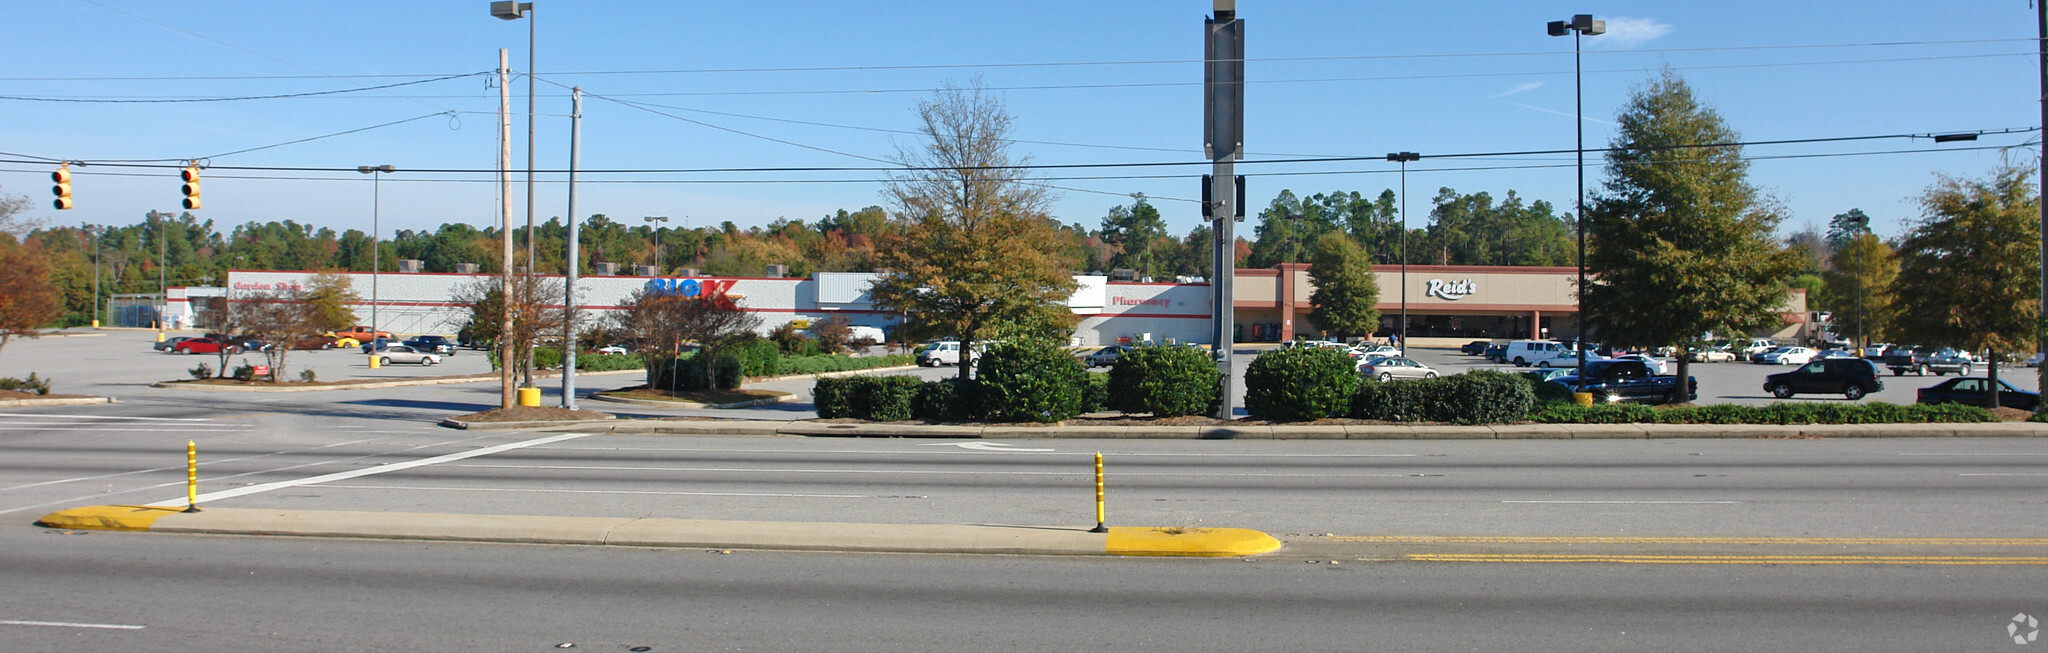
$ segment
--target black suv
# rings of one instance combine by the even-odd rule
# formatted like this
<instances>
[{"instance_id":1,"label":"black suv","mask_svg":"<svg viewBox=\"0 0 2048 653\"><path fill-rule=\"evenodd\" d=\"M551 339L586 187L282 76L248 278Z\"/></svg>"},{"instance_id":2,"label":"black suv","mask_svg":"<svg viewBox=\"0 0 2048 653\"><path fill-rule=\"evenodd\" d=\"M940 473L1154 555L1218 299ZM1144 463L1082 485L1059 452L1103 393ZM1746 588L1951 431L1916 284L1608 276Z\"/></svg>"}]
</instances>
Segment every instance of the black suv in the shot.
<instances>
[{"instance_id":1,"label":"black suv","mask_svg":"<svg viewBox=\"0 0 2048 653\"><path fill-rule=\"evenodd\" d=\"M1858 358L1832 358L1813 361L1792 371L1767 376L1763 388L1778 398L1788 398L1800 393L1839 393L1853 401L1884 388L1878 376L1876 365L1870 361Z\"/></svg>"},{"instance_id":2,"label":"black suv","mask_svg":"<svg viewBox=\"0 0 2048 653\"><path fill-rule=\"evenodd\" d=\"M443 336L437 335L420 335L406 340L401 343L419 350L448 355L453 355L455 351L455 343Z\"/></svg>"}]
</instances>

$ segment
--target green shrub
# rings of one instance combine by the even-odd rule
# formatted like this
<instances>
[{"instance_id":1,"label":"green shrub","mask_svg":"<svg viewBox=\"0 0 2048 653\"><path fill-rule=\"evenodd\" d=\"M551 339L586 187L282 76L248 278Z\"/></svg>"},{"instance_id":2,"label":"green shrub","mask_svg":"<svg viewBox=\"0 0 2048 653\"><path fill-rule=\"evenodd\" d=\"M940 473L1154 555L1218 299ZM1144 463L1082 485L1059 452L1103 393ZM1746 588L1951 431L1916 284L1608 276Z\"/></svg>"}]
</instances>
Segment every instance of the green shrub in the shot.
<instances>
[{"instance_id":1,"label":"green shrub","mask_svg":"<svg viewBox=\"0 0 2048 653\"><path fill-rule=\"evenodd\" d=\"M911 356L898 354L878 357L854 357L843 355L820 355L789 358L785 358L780 365L784 374L798 375L857 370L908 365L915 361Z\"/></svg>"},{"instance_id":2,"label":"green shrub","mask_svg":"<svg viewBox=\"0 0 2048 653\"><path fill-rule=\"evenodd\" d=\"M928 422L961 422L979 420L985 415L981 408L979 386L977 381L970 379L948 378L942 380L923 383L917 390L912 407L914 418Z\"/></svg>"},{"instance_id":3,"label":"green shrub","mask_svg":"<svg viewBox=\"0 0 2048 653\"><path fill-rule=\"evenodd\" d=\"M915 377L903 375L889 376L861 376L818 379L813 390L814 399L820 418L854 418L878 421L897 421L913 418L913 406L925 382Z\"/></svg>"},{"instance_id":4,"label":"green shrub","mask_svg":"<svg viewBox=\"0 0 2048 653\"><path fill-rule=\"evenodd\" d=\"M1504 423L1520 420L1534 406L1536 394L1535 384L1526 379L1497 371L1480 370L1431 380L1444 387L1441 395L1429 398L1434 402L1429 405L1433 420L1463 424L1481 424Z\"/></svg>"},{"instance_id":5,"label":"green shrub","mask_svg":"<svg viewBox=\"0 0 2048 653\"><path fill-rule=\"evenodd\" d=\"M201 363L195 368L188 369L188 372L194 379L201 380L212 378L213 372L212 368L207 363Z\"/></svg>"},{"instance_id":6,"label":"green shrub","mask_svg":"<svg viewBox=\"0 0 2048 653\"><path fill-rule=\"evenodd\" d=\"M1540 372L1524 372L1519 375L1533 384L1534 400L1538 403L1561 402L1568 403L1572 401L1572 389L1563 384L1542 380Z\"/></svg>"},{"instance_id":7,"label":"green shrub","mask_svg":"<svg viewBox=\"0 0 2048 653\"><path fill-rule=\"evenodd\" d=\"M1355 365L1349 356L1333 348L1298 348L1269 351L1253 360L1245 375L1245 408L1252 418L1273 421L1313 420L1339 414L1347 409L1358 382Z\"/></svg>"},{"instance_id":8,"label":"green shrub","mask_svg":"<svg viewBox=\"0 0 2048 653\"><path fill-rule=\"evenodd\" d=\"M1156 417L1205 414L1217 401L1220 384L1220 373L1214 360L1201 349L1177 346L1146 346L1126 351L1118 356L1115 364L1107 375L1109 408L1127 413L1149 413Z\"/></svg>"},{"instance_id":9,"label":"green shrub","mask_svg":"<svg viewBox=\"0 0 2048 653\"><path fill-rule=\"evenodd\" d=\"M243 363L232 370L231 375L234 379L246 382L254 382L256 375L255 366L247 363Z\"/></svg>"},{"instance_id":10,"label":"green shrub","mask_svg":"<svg viewBox=\"0 0 2048 653\"><path fill-rule=\"evenodd\" d=\"M1111 410L1109 405L1110 391L1110 375L1090 373L1086 375L1087 385L1083 390L1082 405L1080 412L1084 414Z\"/></svg>"},{"instance_id":11,"label":"green shrub","mask_svg":"<svg viewBox=\"0 0 2048 653\"><path fill-rule=\"evenodd\" d=\"M722 353L728 353L737 357L741 364L741 373L747 377L775 376L785 373L782 364L783 357L779 348L773 341L757 338L751 338L724 349Z\"/></svg>"},{"instance_id":12,"label":"green shrub","mask_svg":"<svg viewBox=\"0 0 2048 653\"><path fill-rule=\"evenodd\" d=\"M645 366L639 354L601 354L590 352L579 352L576 358L576 366L579 371L608 371L632 369L640 369Z\"/></svg>"},{"instance_id":13,"label":"green shrub","mask_svg":"<svg viewBox=\"0 0 2048 653\"><path fill-rule=\"evenodd\" d=\"M844 377L840 378L821 378L816 380L812 392L815 409L820 419L831 419L853 417L854 413L852 399L852 379L857 377Z\"/></svg>"},{"instance_id":14,"label":"green shrub","mask_svg":"<svg viewBox=\"0 0 2048 653\"><path fill-rule=\"evenodd\" d=\"M549 347L535 347L532 351L533 362L535 369L559 369L563 362L563 355L561 349Z\"/></svg>"},{"instance_id":15,"label":"green shrub","mask_svg":"<svg viewBox=\"0 0 2048 653\"><path fill-rule=\"evenodd\" d=\"M317 381L317 376L314 370L310 368L303 369L299 375L302 382L313 383Z\"/></svg>"},{"instance_id":16,"label":"green shrub","mask_svg":"<svg viewBox=\"0 0 2048 653\"><path fill-rule=\"evenodd\" d=\"M1544 403L1536 406L1530 417L1533 421L1548 423L1571 423L1594 424L1639 423L1655 422L1657 410L1646 405L1634 404L1597 404L1590 406L1580 406L1569 403Z\"/></svg>"},{"instance_id":17,"label":"green shrub","mask_svg":"<svg viewBox=\"0 0 2048 653\"><path fill-rule=\"evenodd\" d=\"M1058 422L1078 415L1082 407L1082 396L1088 374L1080 361L1068 353L1064 347L1047 340L1024 339L993 343L983 355L978 365L981 404L990 419L1000 421Z\"/></svg>"},{"instance_id":18,"label":"green shrub","mask_svg":"<svg viewBox=\"0 0 2048 653\"><path fill-rule=\"evenodd\" d=\"M1429 420L1433 421L1425 407L1435 401L1430 397L1437 394L1438 379L1384 382L1368 381L1360 382L1351 398L1349 414L1352 418L1392 421L1396 422Z\"/></svg>"},{"instance_id":19,"label":"green shrub","mask_svg":"<svg viewBox=\"0 0 2048 653\"><path fill-rule=\"evenodd\" d=\"M694 352L669 360L655 359L648 367L648 384L651 389L674 391L698 391L710 388L703 365ZM743 379L740 375L740 362L737 357L729 354L719 356L715 366L716 389L734 389L739 387Z\"/></svg>"},{"instance_id":20,"label":"green shrub","mask_svg":"<svg viewBox=\"0 0 2048 653\"><path fill-rule=\"evenodd\" d=\"M26 379L6 378L0 378L0 390L8 390L22 392L27 392L39 395L46 395L50 393L49 379L38 378L36 373L32 372ZM202 370L206 367L202 365Z\"/></svg>"},{"instance_id":21,"label":"green shrub","mask_svg":"<svg viewBox=\"0 0 2048 653\"><path fill-rule=\"evenodd\" d=\"M1634 404L1606 404L1584 407L1567 404L1539 404L1529 418L1535 421L1550 423L1658 423L1681 424L1846 424L1998 422L1994 413L1980 407L1955 404L1927 405L1901 405L1878 402L1851 404L1807 402L1789 402L1763 406L1720 405L1708 406L1684 406L1660 409Z\"/></svg>"}]
</instances>

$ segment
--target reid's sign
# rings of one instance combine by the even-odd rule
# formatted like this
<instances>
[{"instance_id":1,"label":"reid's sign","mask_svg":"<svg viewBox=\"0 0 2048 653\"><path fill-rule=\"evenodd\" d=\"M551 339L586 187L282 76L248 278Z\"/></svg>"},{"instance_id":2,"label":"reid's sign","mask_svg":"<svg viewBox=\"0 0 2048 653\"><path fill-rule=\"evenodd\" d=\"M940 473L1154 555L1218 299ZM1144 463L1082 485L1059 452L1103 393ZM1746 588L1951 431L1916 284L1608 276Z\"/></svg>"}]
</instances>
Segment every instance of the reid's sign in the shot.
<instances>
[{"instance_id":1,"label":"reid's sign","mask_svg":"<svg viewBox=\"0 0 2048 653\"><path fill-rule=\"evenodd\" d=\"M1453 281L1447 281L1440 279L1429 279L1425 295L1440 297L1447 300L1458 300L1475 293L1477 289L1474 280L1468 279Z\"/></svg>"}]
</instances>

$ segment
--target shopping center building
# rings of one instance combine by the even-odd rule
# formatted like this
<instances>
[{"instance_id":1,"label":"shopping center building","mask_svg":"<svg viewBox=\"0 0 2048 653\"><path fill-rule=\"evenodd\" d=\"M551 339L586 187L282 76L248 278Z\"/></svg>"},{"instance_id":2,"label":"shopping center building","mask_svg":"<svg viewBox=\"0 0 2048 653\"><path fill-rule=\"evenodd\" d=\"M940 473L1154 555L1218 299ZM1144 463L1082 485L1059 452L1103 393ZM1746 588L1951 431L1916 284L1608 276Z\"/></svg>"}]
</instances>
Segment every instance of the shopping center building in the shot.
<instances>
[{"instance_id":1,"label":"shopping center building","mask_svg":"<svg viewBox=\"0 0 2048 653\"><path fill-rule=\"evenodd\" d=\"M1419 346L1484 339L1570 338L1579 332L1574 290L1575 267L1410 266L1405 275L1392 265L1375 269L1380 288L1381 339L1397 330L1404 306L1409 320L1409 338ZM685 294L723 293L761 318L763 332L788 323L844 316L857 325L874 326L891 333L903 316L876 308L867 291L876 274L821 272L806 278L752 278L589 276L577 279L578 308L590 319L606 319L641 288ZM1111 282L1106 276L1076 275L1077 289L1066 304L1080 318L1073 344L1092 345L1125 342L1209 342L1211 327L1211 289L1208 283ZM378 328L400 334L457 332L469 318L464 289L491 283L492 275L431 273L341 273L365 301L354 307L362 324L371 323L373 284ZM1312 286L1306 264L1284 264L1274 269L1238 269L1233 283L1236 342L1275 342L1299 337L1320 338L1328 335L1310 319ZM253 293L305 285L315 272L230 271L225 295L228 303ZM1807 318L1804 290L1790 289L1783 309L1784 327L1761 335L1800 343L1819 336ZM166 318L203 326L212 321L193 303L179 304L187 289L174 289Z\"/></svg>"}]
</instances>

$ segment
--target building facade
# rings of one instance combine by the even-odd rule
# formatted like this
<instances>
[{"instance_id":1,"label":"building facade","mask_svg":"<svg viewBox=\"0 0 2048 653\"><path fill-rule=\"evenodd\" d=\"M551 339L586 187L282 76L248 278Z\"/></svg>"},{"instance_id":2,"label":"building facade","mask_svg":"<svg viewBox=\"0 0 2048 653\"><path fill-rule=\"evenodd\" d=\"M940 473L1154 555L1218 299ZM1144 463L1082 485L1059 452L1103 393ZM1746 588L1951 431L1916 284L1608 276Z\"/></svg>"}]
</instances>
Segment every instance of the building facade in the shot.
<instances>
[{"instance_id":1,"label":"building facade","mask_svg":"<svg viewBox=\"0 0 2048 653\"><path fill-rule=\"evenodd\" d=\"M1404 305L1413 342L1576 337L1579 325L1573 292L1577 270L1568 267L1410 266L1404 283L1398 268L1379 268L1381 327L1376 338L1397 332ZM600 276L578 277L578 309L586 320L605 320L638 290L652 288L688 294L720 292L761 317L763 333L789 322L821 320L836 315L892 333L903 316L876 308L867 290L875 274L822 272L807 278L739 278ZM1078 288L1066 303L1079 319L1073 345L1153 342L1209 342L1212 308L1208 284L1111 282L1105 276L1076 275ZM430 273L341 273L365 301L354 307L361 324L371 324L373 285L377 328L397 333L456 333L468 319L468 306L460 298L497 282L494 275ZM1275 342L1299 337L1320 338L1328 335L1308 317L1312 290L1306 264L1284 264L1275 269L1237 269L1234 289L1235 342ZM246 294L304 285L315 272L231 271L225 293L229 303ZM1764 335L1790 340L1806 337L1805 292L1795 289L1788 294L1784 328Z\"/></svg>"}]
</instances>

